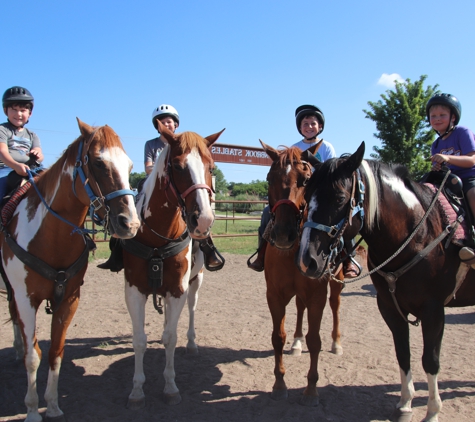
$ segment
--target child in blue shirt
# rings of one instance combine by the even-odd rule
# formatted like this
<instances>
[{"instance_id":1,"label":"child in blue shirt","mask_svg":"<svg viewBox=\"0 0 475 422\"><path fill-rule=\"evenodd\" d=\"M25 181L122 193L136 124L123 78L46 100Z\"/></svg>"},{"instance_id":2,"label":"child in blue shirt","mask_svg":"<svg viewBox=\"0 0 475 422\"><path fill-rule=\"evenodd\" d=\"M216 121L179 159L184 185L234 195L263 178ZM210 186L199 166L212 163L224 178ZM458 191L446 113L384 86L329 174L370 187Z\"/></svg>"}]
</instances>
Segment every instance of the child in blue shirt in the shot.
<instances>
[{"instance_id":1,"label":"child in blue shirt","mask_svg":"<svg viewBox=\"0 0 475 422\"><path fill-rule=\"evenodd\" d=\"M33 110L34 99L30 92L25 88L19 86L15 86L6 90L2 98L2 103L4 112L7 117L7 122L0 125L0 202L7 192L7 177L10 172L14 171L21 176L26 176L29 169L28 162L33 159L34 161L41 162L43 158L40 141L37 135L24 127L28 122Z\"/></svg>"}]
</instances>

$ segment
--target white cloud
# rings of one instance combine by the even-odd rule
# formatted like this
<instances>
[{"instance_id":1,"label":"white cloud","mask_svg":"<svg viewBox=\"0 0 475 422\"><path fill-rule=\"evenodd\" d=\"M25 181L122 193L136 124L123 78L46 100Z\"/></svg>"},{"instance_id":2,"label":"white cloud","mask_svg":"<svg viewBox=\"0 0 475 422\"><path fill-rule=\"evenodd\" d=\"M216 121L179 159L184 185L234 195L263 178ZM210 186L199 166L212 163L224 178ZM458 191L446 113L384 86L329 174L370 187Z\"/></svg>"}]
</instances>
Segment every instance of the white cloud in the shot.
<instances>
[{"instance_id":1,"label":"white cloud","mask_svg":"<svg viewBox=\"0 0 475 422\"><path fill-rule=\"evenodd\" d=\"M404 82L404 80L399 74L395 73L390 74L384 73L383 73L376 84L384 86L392 89L395 85L395 82L393 81Z\"/></svg>"}]
</instances>

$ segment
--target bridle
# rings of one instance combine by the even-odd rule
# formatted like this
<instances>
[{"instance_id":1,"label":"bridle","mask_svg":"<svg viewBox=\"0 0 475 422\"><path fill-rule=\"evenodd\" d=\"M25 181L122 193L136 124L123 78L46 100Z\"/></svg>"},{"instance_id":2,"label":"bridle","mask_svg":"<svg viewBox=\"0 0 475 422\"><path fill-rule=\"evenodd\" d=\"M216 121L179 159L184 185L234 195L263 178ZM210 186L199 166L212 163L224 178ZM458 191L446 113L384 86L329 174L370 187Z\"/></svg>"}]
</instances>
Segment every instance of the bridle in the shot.
<instances>
[{"instance_id":1,"label":"bridle","mask_svg":"<svg viewBox=\"0 0 475 422\"><path fill-rule=\"evenodd\" d=\"M86 175L84 169L87 169L88 175L95 175L89 164L89 158L88 154L90 146L98 129L95 129L89 137L89 138L85 143L81 140L79 144L78 152L74 168L73 175L72 186L74 195L78 197L75 187L75 182L78 175L81 180L82 184L90 200L89 211L90 216L94 223L104 227L104 230L107 230L109 222L109 214L110 208L108 205L109 201L120 196L131 195L135 197L136 192L130 189L121 189L105 195L102 194L100 187L95 178L91 180ZM102 208L104 208L104 216L102 219L95 213ZM90 184L92 180L98 193L96 196Z\"/></svg>"},{"instance_id":2,"label":"bridle","mask_svg":"<svg viewBox=\"0 0 475 422\"><path fill-rule=\"evenodd\" d=\"M360 231L363 226L364 220L364 208L365 186L362 180L360 170L356 169L352 176L352 184L350 200L348 202L348 211L343 219L333 226L328 226L323 224L310 221L306 221L303 226L303 227L325 232L333 240L329 248L330 249L325 266L325 270L329 267L337 267L341 262L335 263L336 259L343 247L343 234L348 225L352 225L353 217L358 214L361 221ZM353 251L347 251L348 254Z\"/></svg>"},{"instance_id":3,"label":"bridle","mask_svg":"<svg viewBox=\"0 0 475 422\"><path fill-rule=\"evenodd\" d=\"M278 208L282 205L288 205L294 212L296 216L296 220L297 230L300 230L300 226L306 207L306 203L304 200L299 206L293 201L289 199L281 199L276 202L272 207L270 211L271 221L275 223L275 215ZM308 162L302 160L301 163L305 165L309 169L311 168ZM309 178L308 177L304 183L304 187L307 183Z\"/></svg>"}]
</instances>

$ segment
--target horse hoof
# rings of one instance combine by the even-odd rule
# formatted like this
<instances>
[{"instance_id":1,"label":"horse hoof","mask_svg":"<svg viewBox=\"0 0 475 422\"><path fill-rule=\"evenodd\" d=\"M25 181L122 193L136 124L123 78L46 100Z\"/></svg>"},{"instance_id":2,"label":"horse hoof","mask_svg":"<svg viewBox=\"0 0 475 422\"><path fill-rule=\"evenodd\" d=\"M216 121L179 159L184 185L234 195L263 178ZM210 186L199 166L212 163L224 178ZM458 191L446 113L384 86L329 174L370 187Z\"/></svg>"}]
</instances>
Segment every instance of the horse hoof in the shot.
<instances>
[{"instance_id":1,"label":"horse hoof","mask_svg":"<svg viewBox=\"0 0 475 422\"><path fill-rule=\"evenodd\" d=\"M271 394L271 398L276 401L280 401L285 400L288 398L288 390L286 389L273 389L272 393Z\"/></svg>"},{"instance_id":2,"label":"horse hoof","mask_svg":"<svg viewBox=\"0 0 475 422\"><path fill-rule=\"evenodd\" d=\"M179 404L182 400L180 393L178 392L179 393L171 394L165 394L165 403L168 405L175 405Z\"/></svg>"},{"instance_id":3,"label":"horse hoof","mask_svg":"<svg viewBox=\"0 0 475 422\"><path fill-rule=\"evenodd\" d=\"M199 352L197 347L187 347L186 350L187 355L191 356L195 356L199 355Z\"/></svg>"},{"instance_id":4,"label":"horse hoof","mask_svg":"<svg viewBox=\"0 0 475 422\"><path fill-rule=\"evenodd\" d=\"M339 346L333 346L331 352L332 350L332 353L339 356L343 355L343 349L342 347L338 345Z\"/></svg>"},{"instance_id":5,"label":"horse hoof","mask_svg":"<svg viewBox=\"0 0 475 422\"><path fill-rule=\"evenodd\" d=\"M304 395L300 400L300 404L304 406L311 407L315 407L319 405L319 396L314 396Z\"/></svg>"},{"instance_id":6,"label":"horse hoof","mask_svg":"<svg viewBox=\"0 0 475 422\"><path fill-rule=\"evenodd\" d=\"M409 412L405 411L401 411L401 409L396 409L393 414L391 418L392 422L410 422L412 419L412 411Z\"/></svg>"},{"instance_id":7,"label":"horse hoof","mask_svg":"<svg viewBox=\"0 0 475 422\"><path fill-rule=\"evenodd\" d=\"M137 410L141 409L145 407L145 399L146 398L142 397L137 399L135 398L130 398L128 399L127 408L131 410Z\"/></svg>"},{"instance_id":8,"label":"horse hoof","mask_svg":"<svg viewBox=\"0 0 475 422\"><path fill-rule=\"evenodd\" d=\"M302 352L302 349L296 348L292 348L290 352L291 357L292 356L297 356L295 357L301 356Z\"/></svg>"},{"instance_id":9,"label":"horse hoof","mask_svg":"<svg viewBox=\"0 0 475 422\"><path fill-rule=\"evenodd\" d=\"M67 422L67 420L65 416L64 417L64 413L63 415L56 416L54 417L50 417L46 415L45 414L44 421L45 422Z\"/></svg>"}]
</instances>

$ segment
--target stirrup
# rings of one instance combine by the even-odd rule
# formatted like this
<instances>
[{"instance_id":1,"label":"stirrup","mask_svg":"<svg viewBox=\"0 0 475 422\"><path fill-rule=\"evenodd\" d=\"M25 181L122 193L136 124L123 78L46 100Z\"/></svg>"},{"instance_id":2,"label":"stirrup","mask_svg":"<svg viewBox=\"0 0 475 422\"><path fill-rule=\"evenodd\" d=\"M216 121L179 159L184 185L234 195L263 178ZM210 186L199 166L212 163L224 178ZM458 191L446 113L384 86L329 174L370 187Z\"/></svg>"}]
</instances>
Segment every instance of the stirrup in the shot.
<instances>
[{"instance_id":1,"label":"stirrup","mask_svg":"<svg viewBox=\"0 0 475 422\"><path fill-rule=\"evenodd\" d=\"M204 256L204 262L205 268L209 271L217 271L221 269L222 269L225 263L225 259L220 253L214 245L213 243L208 242L207 238L204 242L200 242L199 244L200 248L203 252ZM208 254L212 254L213 253L220 259L216 261L221 261L219 265L211 267L207 261L207 258Z\"/></svg>"},{"instance_id":2,"label":"stirrup","mask_svg":"<svg viewBox=\"0 0 475 422\"><path fill-rule=\"evenodd\" d=\"M356 277L359 277L362 273L363 269L361 265L355 260L353 256L350 256L350 259L353 264L358 268L358 272Z\"/></svg>"}]
</instances>

